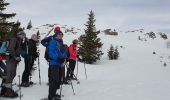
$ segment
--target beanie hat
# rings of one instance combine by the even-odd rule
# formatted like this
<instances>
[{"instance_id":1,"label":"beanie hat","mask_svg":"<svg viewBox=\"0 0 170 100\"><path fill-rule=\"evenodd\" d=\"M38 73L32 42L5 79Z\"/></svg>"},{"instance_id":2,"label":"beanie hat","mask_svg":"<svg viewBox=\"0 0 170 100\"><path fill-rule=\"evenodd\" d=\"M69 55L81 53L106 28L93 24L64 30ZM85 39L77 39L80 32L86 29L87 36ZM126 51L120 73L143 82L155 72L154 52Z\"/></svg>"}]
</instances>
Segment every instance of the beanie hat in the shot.
<instances>
[{"instance_id":1,"label":"beanie hat","mask_svg":"<svg viewBox=\"0 0 170 100\"><path fill-rule=\"evenodd\" d=\"M74 44L78 44L78 40L76 39L75 39L71 42Z\"/></svg>"},{"instance_id":2,"label":"beanie hat","mask_svg":"<svg viewBox=\"0 0 170 100\"><path fill-rule=\"evenodd\" d=\"M17 33L17 36L27 34L25 32L21 31Z\"/></svg>"},{"instance_id":3,"label":"beanie hat","mask_svg":"<svg viewBox=\"0 0 170 100\"><path fill-rule=\"evenodd\" d=\"M58 26L54 28L54 31L60 31L60 27Z\"/></svg>"}]
</instances>

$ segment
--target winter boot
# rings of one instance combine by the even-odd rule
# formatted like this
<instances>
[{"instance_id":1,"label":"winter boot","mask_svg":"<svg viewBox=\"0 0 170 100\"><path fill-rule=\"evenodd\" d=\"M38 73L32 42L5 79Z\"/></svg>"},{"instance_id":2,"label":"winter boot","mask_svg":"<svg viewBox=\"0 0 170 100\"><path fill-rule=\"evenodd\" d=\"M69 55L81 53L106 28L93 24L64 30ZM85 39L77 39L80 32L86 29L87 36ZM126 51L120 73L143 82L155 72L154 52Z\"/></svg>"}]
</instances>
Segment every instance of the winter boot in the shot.
<instances>
[{"instance_id":1,"label":"winter boot","mask_svg":"<svg viewBox=\"0 0 170 100\"><path fill-rule=\"evenodd\" d=\"M28 82L22 82L20 86L23 87L29 87L30 85L30 83Z\"/></svg>"},{"instance_id":2,"label":"winter boot","mask_svg":"<svg viewBox=\"0 0 170 100\"><path fill-rule=\"evenodd\" d=\"M16 92L9 88L6 88L6 92L4 93L3 97L15 98L19 96L18 95Z\"/></svg>"},{"instance_id":3,"label":"winter boot","mask_svg":"<svg viewBox=\"0 0 170 100\"><path fill-rule=\"evenodd\" d=\"M77 80L77 79L74 74L71 74L70 79L73 80Z\"/></svg>"}]
</instances>

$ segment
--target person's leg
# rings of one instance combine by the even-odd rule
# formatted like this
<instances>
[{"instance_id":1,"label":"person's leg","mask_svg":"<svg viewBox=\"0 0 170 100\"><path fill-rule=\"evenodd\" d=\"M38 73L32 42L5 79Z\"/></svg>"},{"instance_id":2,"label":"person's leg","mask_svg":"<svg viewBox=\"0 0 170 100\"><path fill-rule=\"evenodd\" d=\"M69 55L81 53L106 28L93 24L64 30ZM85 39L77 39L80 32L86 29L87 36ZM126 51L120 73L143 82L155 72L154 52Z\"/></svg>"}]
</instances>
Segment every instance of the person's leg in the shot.
<instances>
[{"instance_id":1,"label":"person's leg","mask_svg":"<svg viewBox=\"0 0 170 100\"><path fill-rule=\"evenodd\" d=\"M18 61L17 63L15 60L15 59L10 58L12 59L7 59L7 76L3 85L6 89L5 93L4 94L5 97L9 97L13 98L14 97L18 97L18 94L12 90L12 84L13 80L16 75L16 70Z\"/></svg>"},{"instance_id":2,"label":"person's leg","mask_svg":"<svg viewBox=\"0 0 170 100\"><path fill-rule=\"evenodd\" d=\"M29 57L25 57L24 59L25 65L25 69L22 76L22 81L21 86L23 86L28 87L29 85L29 81L30 69L30 65L29 61L31 61L27 58Z\"/></svg>"},{"instance_id":3,"label":"person's leg","mask_svg":"<svg viewBox=\"0 0 170 100\"><path fill-rule=\"evenodd\" d=\"M50 69L50 75L49 73L50 78L49 83L49 97L48 95L49 100L51 100L56 94L56 92L59 87L59 67L54 66L50 66L49 71Z\"/></svg>"},{"instance_id":4,"label":"person's leg","mask_svg":"<svg viewBox=\"0 0 170 100\"><path fill-rule=\"evenodd\" d=\"M70 75L71 73L70 77L73 78L75 66L76 65L76 61L74 60L70 60L70 66L71 70Z\"/></svg>"}]
</instances>

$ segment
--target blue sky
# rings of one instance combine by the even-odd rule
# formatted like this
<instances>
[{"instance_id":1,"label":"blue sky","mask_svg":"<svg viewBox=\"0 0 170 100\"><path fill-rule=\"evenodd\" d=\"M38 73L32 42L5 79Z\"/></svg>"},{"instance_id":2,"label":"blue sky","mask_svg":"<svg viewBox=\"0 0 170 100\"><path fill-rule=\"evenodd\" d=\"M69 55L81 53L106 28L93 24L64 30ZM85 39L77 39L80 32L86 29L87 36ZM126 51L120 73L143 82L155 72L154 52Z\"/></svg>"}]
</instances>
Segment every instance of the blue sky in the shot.
<instances>
[{"instance_id":1,"label":"blue sky","mask_svg":"<svg viewBox=\"0 0 170 100\"><path fill-rule=\"evenodd\" d=\"M7 12L13 12L17 13L17 16L12 20L17 20L19 19L21 21L23 26L26 26L29 20L31 19L33 24L33 26L38 26L43 24L52 23L57 23L65 25L69 25L74 26L80 28L85 28L84 24L86 23L88 16L87 14L92 10L95 12L96 24L97 29L104 29L108 28L120 30L124 31L129 30L142 28L150 30L156 30L164 32L169 32L170 34L170 0L7 0L7 2L11 3L8 7Z\"/></svg>"}]
</instances>

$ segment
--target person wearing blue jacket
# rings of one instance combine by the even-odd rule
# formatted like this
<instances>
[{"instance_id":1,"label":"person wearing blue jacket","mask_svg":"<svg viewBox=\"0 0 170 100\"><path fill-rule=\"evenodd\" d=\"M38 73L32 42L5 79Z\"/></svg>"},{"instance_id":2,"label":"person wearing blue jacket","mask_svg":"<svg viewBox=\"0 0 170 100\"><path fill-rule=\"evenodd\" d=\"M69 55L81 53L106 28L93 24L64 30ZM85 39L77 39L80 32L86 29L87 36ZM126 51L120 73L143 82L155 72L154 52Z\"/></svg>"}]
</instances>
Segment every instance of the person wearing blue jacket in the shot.
<instances>
[{"instance_id":1,"label":"person wearing blue jacket","mask_svg":"<svg viewBox=\"0 0 170 100\"><path fill-rule=\"evenodd\" d=\"M63 39L62 41L63 35L63 33L61 32L59 33L53 37L53 39L49 42L48 49L50 62L49 63L49 91L48 100L59 100L60 98L61 97L57 94L56 93L60 86L60 68L63 67L64 67L64 63L66 58L67 58L67 54L66 52L62 52L60 49L60 48L63 44Z\"/></svg>"}]
</instances>

